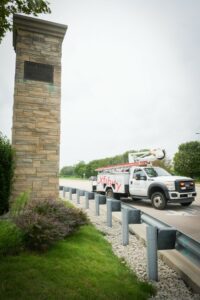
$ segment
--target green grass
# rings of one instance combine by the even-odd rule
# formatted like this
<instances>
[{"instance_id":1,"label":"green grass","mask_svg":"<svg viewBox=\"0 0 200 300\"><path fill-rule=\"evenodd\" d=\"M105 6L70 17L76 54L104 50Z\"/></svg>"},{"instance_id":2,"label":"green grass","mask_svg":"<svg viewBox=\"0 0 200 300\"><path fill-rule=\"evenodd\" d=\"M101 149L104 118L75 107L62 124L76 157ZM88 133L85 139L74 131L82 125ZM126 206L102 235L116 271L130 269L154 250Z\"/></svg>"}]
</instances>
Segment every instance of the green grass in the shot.
<instances>
[{"instance_id":1,"label":"green grass","mask_svg":"<svg viewBox=\"0 0 200 300\"><path fill-rule=\"evenodd\" d=\"M30 253L23 253L17 256L13 256L1 257L0 268L0 299L5 300L13 299L27 300L32 299L37 300L86 299L106 299L110 300L147 299L154 291L150 284L139 282L134 274L112 253L111 246L104 239L101 233L96 230L92 225L82 226L78 232L59 243L46 253L42 254Z\"/></svg>"},{"instance_id":2,"label":"green grass","mask_svg":"<svg viewBox=\"0 0 200 300\"><path fill-rule=\"evenodd\" d=\"M23 246L23 234L15 224L8 220L1 220L0 218L0 257L5 255L9 255L16 254L20 252Z\"/></svg>"}]
</instances>

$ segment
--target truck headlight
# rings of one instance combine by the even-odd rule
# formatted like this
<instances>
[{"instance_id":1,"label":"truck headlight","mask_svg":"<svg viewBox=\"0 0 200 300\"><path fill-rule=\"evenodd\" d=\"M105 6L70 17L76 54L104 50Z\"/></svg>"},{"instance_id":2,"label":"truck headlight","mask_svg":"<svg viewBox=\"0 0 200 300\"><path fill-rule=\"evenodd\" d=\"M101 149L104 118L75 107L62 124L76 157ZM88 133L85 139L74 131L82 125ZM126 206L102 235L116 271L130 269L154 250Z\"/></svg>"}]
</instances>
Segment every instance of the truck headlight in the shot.
<instances>
[{"instance_id":1,"label":"truck headlight","mask_svg":"<svg viewBox=\"0 0 200 300\"><path fill-rule=\"evenodd\" d=\"M168 181L170 182L165 182L166 187L167 185L168 190L175 190L175 183L173 182Z\"/></svg>"}]
</instances>

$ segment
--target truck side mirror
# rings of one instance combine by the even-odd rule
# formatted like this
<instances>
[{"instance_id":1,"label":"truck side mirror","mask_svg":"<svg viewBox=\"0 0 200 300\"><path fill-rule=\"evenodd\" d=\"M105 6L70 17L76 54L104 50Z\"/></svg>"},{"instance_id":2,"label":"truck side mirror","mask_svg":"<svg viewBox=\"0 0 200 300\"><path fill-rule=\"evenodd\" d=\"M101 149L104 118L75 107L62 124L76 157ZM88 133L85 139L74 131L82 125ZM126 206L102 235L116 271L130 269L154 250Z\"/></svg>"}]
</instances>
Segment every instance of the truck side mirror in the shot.
<instances>
[{"instance_id":1,"label":"truck side mirror","mask_svg":"<svg viewBox=\"0 0 200 300\"><path fill-rule=\"evenodd\" d=\"M140 179L146 181L147 180L147 176L143 175L145 176L141 176Z\"/></svg>"}]
</instances>

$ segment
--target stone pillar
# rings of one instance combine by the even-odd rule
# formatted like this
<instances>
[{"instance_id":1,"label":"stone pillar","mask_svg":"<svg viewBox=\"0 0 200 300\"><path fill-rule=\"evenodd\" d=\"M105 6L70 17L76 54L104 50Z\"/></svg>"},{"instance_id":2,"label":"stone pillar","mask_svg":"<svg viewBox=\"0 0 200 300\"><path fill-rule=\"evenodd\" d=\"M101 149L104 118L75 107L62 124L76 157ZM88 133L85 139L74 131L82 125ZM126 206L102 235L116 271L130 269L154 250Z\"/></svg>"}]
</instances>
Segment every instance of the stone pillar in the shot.
<instances>
[{"instance_id":1,"label":"stone pillar","mask_svg":"<svg viewBox=\"0 0 200 300\"><path fill-rule=\"evenodd\" d=\"M15 176L12 199L14 200L21 192L30 191L31 198L35 199L51 197L57 198L59 191L59 177L58 179L59 170L60 120L61 77L61 48L63 39L67 29L67 26L34 18L27 17L20 15L14 15L13 23L14 27L13 36L13 43L16 54L16 61L15 84L13 115L12 144L16 151L16 163Z\"/></svg>"}]
</instances>

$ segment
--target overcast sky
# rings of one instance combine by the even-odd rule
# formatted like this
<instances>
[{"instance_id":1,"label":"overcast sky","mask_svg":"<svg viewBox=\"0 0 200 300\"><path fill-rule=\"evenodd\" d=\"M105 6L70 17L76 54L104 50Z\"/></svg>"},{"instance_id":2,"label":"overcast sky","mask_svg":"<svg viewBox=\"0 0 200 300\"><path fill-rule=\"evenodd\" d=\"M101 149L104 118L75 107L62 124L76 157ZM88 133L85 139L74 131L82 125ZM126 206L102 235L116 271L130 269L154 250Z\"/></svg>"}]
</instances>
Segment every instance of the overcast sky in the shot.
<instances>
[{"instance_id":1,"label":"overcast sky","mask_svg":"<svg viewBox=\"0 0 200 300\"><path fill-rule=\"evenodd\" d=\"M92 160L120 154L128 150L135 149L160 147L165 149L170 158L177 150L180 143L199 139L200 135L194 134L200 130L200 0L194 0L61 0L51 1L52 15L41 15L40 18L68 25L68 29L63 43L62 54L61 154L60 166L76 164L81 160L88 162ZM12 116L15 64L15 53L12 46L12 34L8 33L0 46L0 130L11 139Z\"/></svg>"}]
</instances>

